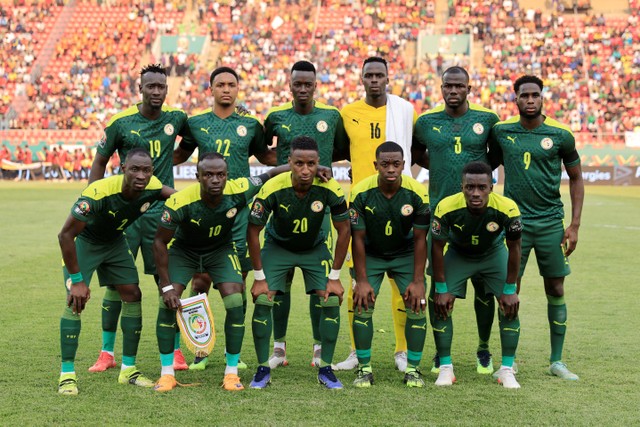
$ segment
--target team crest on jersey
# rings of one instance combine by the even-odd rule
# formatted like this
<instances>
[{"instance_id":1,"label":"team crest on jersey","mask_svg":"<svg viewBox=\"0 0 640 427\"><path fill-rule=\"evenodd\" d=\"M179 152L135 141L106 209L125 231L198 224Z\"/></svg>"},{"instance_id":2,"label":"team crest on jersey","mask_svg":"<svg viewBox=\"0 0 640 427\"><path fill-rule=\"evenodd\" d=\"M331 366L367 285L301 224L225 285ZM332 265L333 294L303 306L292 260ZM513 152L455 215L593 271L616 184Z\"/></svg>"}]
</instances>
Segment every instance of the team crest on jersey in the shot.
<instances>
[{"instance_id":1,"label":"team crest on jersey","mask_svg":"<svg viewBox=\"0 0 640 427\"><path fill-rule=\"evenodd\" d=\"M78 214L82 216L86 216L89 214L90 210L90 206L88 202L86 201L80 201L73 210Z\"/></svg>"},{"instance_id":2,"label":"team crest on jersey","mask_svg":"<svg viewBox=\"0 0 640 427\"><path fill-rule=\"evenodd\" d=\"M234 207L227 211L226 216L228 218L232 218L236 215L237 211L237 208Z\"/></svg>"},{"instance_id":3,"label":"team crest on jersey","mask_svg":"<svg viewBox=\"0 0 640 427\"><path fill-rule=\"evenodd\" d=\"M68 291L72 290L71 289L72 282L71 278L68 278L66 281L65 285Z\"/></svg>"},{"instance_id":4,"label":"team crest on jersey","mask_svg":"<svg viewBox=\"0 0 640 427\"><path fill-rule=\"evenodd\" d=\"M431 229L432 234L438 236L441 234L441 226L440 222L436 219L435 218L432 222Z\"/></svg>"},{"instance_id":5,"label":"team crest on jersey","mask_svg":"<svg viewBox=\"0 0 640 427\"><path fill-rule=\"evenodd\" d=\"M473 131L478 135L480 135L484 133L484 126L480 123L475 123L473 126Z\"/></svg>"},{"instance_id":6,"label":"team crest on jersey","mask_svg":"<svg viewBox=\"0 0 640 427\"><path fill-rule=\"evenodd\" d=\"M359 219L359 215L357 211L354 208L350 208L349 211L349 215L351 224L354 225L358 225Z\"/></svg>"},{"instance_id":7,"label":"team crest on jersey","mask_svg":"<svg viewBox=\"0 0 640 427\"><path fill-rule=\"evenodd\" d=\"M540 144L541 146L544 150L548 150L552 148L553 146L553 140L550 138L545 138L541 140Z\"/></svg>"},{"instance_id":8,"label":"team crest on jersey","mask_svg":"<svg viewBox=\"0 0 640 427\"><path fill-rule=\"evenodd\" d=\"M495 222L491 221L493 222L489 222L486 226L486 229L490 232L494 232L499 229L499 225Z\"/></svg>"},{"instance_id":9,"label":"team crest on jersey","mask_svg":"<svg viewBox=\"0 0 640 427\"><path fill-rule=\"evenodd\" d=\"M323 203L320 201L314 201L311 205L311 209L312 211L317 213L322 211L324 207Z\"/></svg>"},{"instance_id":10,"label":"team crest on jersey","mask_svg":"<svg viewBox=\"0 0 640 427\"><path fill-rule=\"evenodd\" d=\"M255 218L262 218L262 217L264 213L265 209L261 202L256 200L253 204L251 212L251 216Z\"/></svg>"},{"instance_id":11,"label":"team crest on jersey","mask_svg":"<svg viewBox=\"0 0 640 427\"><path fill-rule=\"evenodd\" d=\"M161 217L161 222L168 224L172 223L171 222L171 217L170 213L166 210L164 210Z\"/></svg>"},{"instance_id":12,"label":"team crest on jersey","mask_svg":"<svg viewBox=\"0 0 640 427\"><path fill-rule=\"evenodd\" d=\"M406 204L402 206L401 210L401 214L404 216L408 216L412 214L413 212L413 206L409 205L410 204Z\"/></svg>"},{"instance_id":13,"label":"team crest on jersey","mask_svg":"<svg viewBox=\"0 0 640 427\"><path fill-rule=\"evenodd\" d=\"M318 122L317 123L316 127L318 131L323 133L327 131L328 129L328 124L323 120L322 120Z\"/></svg>"},{"instance_id":14,"label":"team crest on jersey","mask_svg":"<svg viewBox=\"0 0 640 427\"><path fill-rule=\"evenodd\" d=\"M146 202L141 206L140 211L142 213L146 212L149 208L150 206L150 202Z\"/></svg>"},{"instance_id":15,"label":"team crest on jersey","mask_svg":"<svg viewBox=\"0 0 640 427\"><path fill-rule=\"evenodd\" d=\"M173 135L175 130L173 125L169 123L164 126L164 130L165 134L169 136Z\"/></svg>"},{"instance_id":16,"label":"team crest on jersey","mask_svg":"<svg viewBox=\"0 0 640 427\"><path fill-rule=\"evenodd\" d=\"M102 136L98 143L98 145L102 148L104 148L106 144L107 137L106 132L103 132Z\"/></svg>"},{"instance_id":17,"label":"team crest on jersey","mask_svg":"<svg viewBox=\"0 0 640 427\"><path fill-rule=\"evenodd\" d=\"M241 137L243 137L247 135L247 128L243 125L239 125L236 130L237 134Z\"/></svg>"}]
</instances>

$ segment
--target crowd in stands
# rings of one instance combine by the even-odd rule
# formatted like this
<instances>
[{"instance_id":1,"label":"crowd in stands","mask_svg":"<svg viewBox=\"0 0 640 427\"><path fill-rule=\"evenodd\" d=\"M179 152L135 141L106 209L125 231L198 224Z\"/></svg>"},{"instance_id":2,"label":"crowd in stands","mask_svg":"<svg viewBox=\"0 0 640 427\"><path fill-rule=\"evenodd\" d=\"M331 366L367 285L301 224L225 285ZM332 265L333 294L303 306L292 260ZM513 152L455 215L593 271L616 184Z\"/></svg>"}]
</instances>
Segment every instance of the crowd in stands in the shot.
<instances>
[{"instance_id":1,"label":"crowd in stands","mask_svg":"<svg viewBox=\"0 0 640 427\"><path fill-rule=\"evenodd\" d=\"M360 72L363 59L372 55L384 56L390 63L390 91L409 99L420 113L441 102L438 75L448 66L456 63L472 70L472 100L495 110L503 119L516 113L512 83L522 73L541 74L548 88L545 94L545 112L585 134L610 134L632 130L640 126L640 56L637 0L630 0L630 14L623 18L589 14L573 15L521 8L517 0L449 0L449 16L445 32L450 34L472 32L480 66L474 67L471 59L450 58L445 55L426 57L415 67L412 46L422 28L434 33L435 1L389 0L380 2L325 0L321 2L321 13L317 16L317 0L287 0L273 1L241 0L196 2L191 6L198 21L197 31L219 43L218 63L210 64L195 55L180 52L155 58L148 54L150 33L152 41L158 30L153 17L160 9L181 10L188 8L186 2L160 3L116 0L110 7L129 10L128 19L116 26L85 28L58 44L55 55L69 66L55 75L46 74L24 88L31 105L12 125L23 128L76 129L102 128L109 116L138 100L137 75L143 57L163 62L182 81L175 105L191 113L212 105L207 85L211 67L226 64L239 70L242 81L240 96L247 108L263 117L270 107L291 100L287 84L288 68L299 59L311 59L318 68L318 95L321 100L338 108L361 97ZM12 99L10 94L0 92L0 111ZM26 62L26 54L18 59L11 53L9 60ZM0 79L13 67L4 66L0 71ZM177 23L169 30L175 32L181 26Z\"/></svg>"},{"instance_id":2,"label":"crowd in stands","mask_svg":"<svg viewBox=\"0 0 640 427\"><path fill-rule=\"evenodd\" d=\"M29 144L25 143L16 147L13 151L5 143L0 150L0 162L5 160L25 166L24 169L12 170L0 170L0 177L4 179L13 179L17 181L23 180L28 181L32 179L37 175L41 175L44 180L60 181L87 180L93 160L93 153L91 147L67 149L61 146L54 145L50 148L46 146L32 150ZM107 164L106 176L117 173L120 162L116 152ZM30 165L36 166L35 162L40 163L37 169L31 168Z\"/></svg>"}]
</instances>

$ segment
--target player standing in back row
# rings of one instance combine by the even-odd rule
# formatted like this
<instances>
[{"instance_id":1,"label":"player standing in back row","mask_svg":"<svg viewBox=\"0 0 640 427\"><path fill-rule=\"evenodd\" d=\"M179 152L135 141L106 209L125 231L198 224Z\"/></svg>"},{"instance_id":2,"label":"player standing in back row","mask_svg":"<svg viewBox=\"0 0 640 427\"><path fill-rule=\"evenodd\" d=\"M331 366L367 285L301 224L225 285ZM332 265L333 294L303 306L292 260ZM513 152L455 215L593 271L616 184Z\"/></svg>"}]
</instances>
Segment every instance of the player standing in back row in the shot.
<instances>
[{"instance_id":1,"label":"player standing in back row","mask_svg":"<svg viewBox=\"0 0 640 427\"><path fill-rule=\"evenodd\" d=\"M517 79L514 85L519 115L495 125L491 134L489 154L493 165L504 164L505 174L504 194L517 203L521 211L525 227L522 239L522 258L518 280L518 289L530 252L534 248L548 303L547 310L551 340L550 373L565 380L578 380L578 376L570 371L562 360L562 354L567 324L567 312L564 296L564 279L570 272L568 257L576 248L584 196L584 186L579 155L576 149L574 136L568 127L542 114L543 102L542 93L544 86L542 80L535 76L526 75ZM563 163L568 174L571 203L571 224L564 229L564 212L560 192Z\"/></svg>"},{"instance_id":2,"label":"player standing in back row","mask_svg":"<svg viewBox=\"0 0 640 427\"><path fill-rule=\"evenodd\" d=\"M468 72L463 68L455 66L447 69L442 76L441 92L445 103L422 114L417 120L414 133L416 145L427 151L429 171L429 195L432 214L441 199L460 192L460 177L464 165L472 161L481 161L488 164L487 148L491 127L500 120L496 113L481 106L467 101L467 96L470 90ZM495 303L493 297L484 293L484 284L477 278L471 278L475 293L474 304L479 340L477 351L476 369L479 374L491 374L493 370L492 356L489 350L489 344L495 311ZM434 289L433 280L429 295L429 310L432 319L434 311ZM436 355L432 372L439 373L439 359ZM432 266L430 262L427 273L432 276ZM429 236L429 249L431 246L431 236Z\"/></svg>"},{"instance_id":3,"label":"player standing in back row","mask_svg":"<svg viewBox=\"0 0 640 427\"><path fill-rule=\"evenodd\" d=\"M103 177L107 164L114 152L118 151L119 157L124 160L131 149L138 147L146 149L150 153L153 163L155 176L166 186L174 188L173 167L173 153L177 136L185 136L187 116L184 111L163 105L168 91L166 70L160 64L153 64L141 68L139 89L142 95L142 101L112 117L107 124L102 138L98 144L97 151L90 171L89 184ZM159 202L152 205L145 214L128 227L125 236L135 258L140 249L143 257L145 274L154 275L154 280L158 281L153 256L152 245L159 219L161 215L163 203ZM103 341L101 354L96 362L88 371L99 372L116 366L113 352L118 321L122 304L117 291L113 287L107 286L102 304L102 313ZM175 368L181 370L189 369L179 348L180 336L177 332L175 339Z\"/></svg>"}]
</instances>

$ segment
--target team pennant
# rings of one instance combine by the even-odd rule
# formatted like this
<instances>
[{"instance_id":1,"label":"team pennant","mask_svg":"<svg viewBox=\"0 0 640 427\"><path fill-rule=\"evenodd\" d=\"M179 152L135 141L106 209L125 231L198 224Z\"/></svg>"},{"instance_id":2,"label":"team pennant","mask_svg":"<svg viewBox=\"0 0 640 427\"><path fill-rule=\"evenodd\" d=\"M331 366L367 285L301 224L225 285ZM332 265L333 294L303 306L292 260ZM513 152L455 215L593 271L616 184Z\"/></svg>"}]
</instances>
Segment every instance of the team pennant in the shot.
<instances>
[{"instance_id":1,"label":"team pennant","mask_svg":"<svg viewBox=\"0 0 640 427\"><path fill-rule=\"evenodd\" d=\"M200 294L186 299L181 299L182 309L177 311L177 320L183 340L188 349L198 357L205 357L209 355L214 347L215 343L215 335L214 318L211 311L208 299L206 294Z\"/></svg>"}]
</instances>

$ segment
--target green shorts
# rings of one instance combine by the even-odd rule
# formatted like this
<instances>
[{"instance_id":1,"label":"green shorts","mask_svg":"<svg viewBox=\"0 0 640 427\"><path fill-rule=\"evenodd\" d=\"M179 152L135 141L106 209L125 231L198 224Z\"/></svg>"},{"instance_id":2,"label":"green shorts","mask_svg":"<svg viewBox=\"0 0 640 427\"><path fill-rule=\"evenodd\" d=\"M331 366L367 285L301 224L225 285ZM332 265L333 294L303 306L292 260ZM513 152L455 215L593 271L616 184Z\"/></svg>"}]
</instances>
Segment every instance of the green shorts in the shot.
<instances>
[{"instance_id":1,"label":"green shorts","mask_svg":"<svg viewBox=\"0 0 640 427\"><path fill-rule=\"evenodd\" d=\"M521 263L519 277L523 276L528 259L532 249L534 248L540 275L546 278L565 277L571 273L568 259L564 254L564 250L561 244L564 234L564 224L562 220L544 221L528 221L524 220L525 226L522 235L522 248Z\"/></svg>"},{"instance_id":2,"label":"green shorts","mask_svg":"<svg viewBox=\"0 0 640 427\"><path fill-rule=\"evenodd\" d=\"M135 265L135 261L124 237L123 235L114 241L106 244L98 244L89 242L81 237L76 238L75 243L79 266L85 283L89 286L94 272L97 272L99 282L100 286L112 286L134 284L138 284L139 280L138 273ZM68 292L70 289L71 281L66 266L63 265L63 270L64 282Z\"/></svg>"},{"instance_id":3,"label":"green shorts","mask_svg":"<svg viewBox=\"0 0 640 427\"><path fill-rule=\"evenodd\" d=\"M240 260L242 273L252 270L252 264L247 249L246 238L249 214L249 208L244 208L238 212L232 229L232 237L237 254Z\"/></svg>"},{"instance_id":4,"label":"green shorts","mask_svg":"<svg viewBox=\"0 0 640 427\"><path fill-rule=\"evenodd\" d=\"M388 259L370 256L366 256L366 270L368 281L375 291L376 297L379 293L380 289L385 273L391 278L395 280L400 294L404 294L407 288L412 281L414 276L414 254L406 255ZM426 290L426 277L423 277L424 284Z\"/></svg>"},{"instance_id":5,"label":"green shorts","mask_svg":"<svg viewBox=\"0 0 640 427\"><path fill-rule=\"evenodd\" d=\"M485 294L494 294L497 298L502 295L502 291L507 277L508 251L505 245L503 244L489 251L482 257L470 257L458 252L450 246L444 255L444 262L445 278L449 292L459 298L466 298L467 280L473 278L478 283L483 283Z\"/></svg>"},{"instance_id":6,"label":"green shorts","mask_svg":"<svg viewBox=\"0 0 640 427\"><path fill-rule=\"evenodd\" d=\"M241 271L240 261L234 248L231 244L222 247L214 251L202 254L186 249L178 247L174 243L169 250L169 274L171 282L186 286L192 278L195 273L209 273L215 288L218 284L225 283L243 283Z\"/></svg>"},{"instance_id":7,"label":"green shorts","mask_svg":"<svg viewBox=\"0 0 640 427\"><path fill-rule=\"evenodd\" d=\"M294 268L298 267L302 270L305 286L305 292L309 294L313 293L317 290L325 290L329 272L333 264L333 261L331 253L326 244L320 244L309 250L297 252L292 252L284 248L273 242L265 241L264 245L261 252L263 268L270 291L275 291L278 293L284 293L286 289L286 283L287 273Z\"/></svg>"},{"instance_id":8,"label":"green shorts","mask_svg":"<svg viewBox=\"0 0 640 427\"><path fill-rule=\"evenodd\" d=\"M144 274L155 275L156 271L154 257L152 247L164 204L165 203L156 203L144 214L127 227L125 233L126 238L134 258L137 258L139 249L142 254L144 265Z\"/></svg>"}]
</instances>

